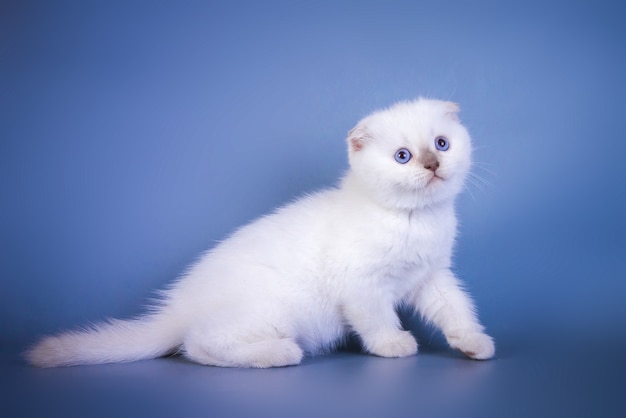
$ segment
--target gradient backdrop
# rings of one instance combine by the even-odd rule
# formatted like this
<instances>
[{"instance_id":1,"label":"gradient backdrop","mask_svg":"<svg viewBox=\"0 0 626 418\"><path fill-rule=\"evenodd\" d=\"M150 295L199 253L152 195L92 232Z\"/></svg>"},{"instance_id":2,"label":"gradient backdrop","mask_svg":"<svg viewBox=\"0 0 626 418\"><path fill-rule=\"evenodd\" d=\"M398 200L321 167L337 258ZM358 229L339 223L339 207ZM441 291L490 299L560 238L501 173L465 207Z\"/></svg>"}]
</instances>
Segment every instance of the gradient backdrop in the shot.
<instances>
[{"instance_id":1,"label":"gradient backdrop","mask_svg":"<svg viewBox=\"0 0 626 418\"><path fill-rule=\"evenodd\" d=\"M617 416L625 413L626 318L626 5L618 1L256 1L63 1L8 1L0 3L0 340L4 350L2 390L13 416L122 414L135 412L293 415L331 404L334 412L417 414L421 409L498 416ZM369 111L421 95L456 101L476 144L474 178L458 203L461 227L455 267L478 302L481 317L499 345L498 360L486 363L468 362L446 350L439 335L409 319L406 324L422 337L423 356L391 362L350 353L310 360L300 369L241 371L193 367L180 360L45 371L26 368L16 354L38 335L108 318L141 314L143 305L200 254L235 228L306 192L333 185L347 168L344 140L347 131ZM124 392L129 379L141 392Z\"/></svg>"}]
</instances>

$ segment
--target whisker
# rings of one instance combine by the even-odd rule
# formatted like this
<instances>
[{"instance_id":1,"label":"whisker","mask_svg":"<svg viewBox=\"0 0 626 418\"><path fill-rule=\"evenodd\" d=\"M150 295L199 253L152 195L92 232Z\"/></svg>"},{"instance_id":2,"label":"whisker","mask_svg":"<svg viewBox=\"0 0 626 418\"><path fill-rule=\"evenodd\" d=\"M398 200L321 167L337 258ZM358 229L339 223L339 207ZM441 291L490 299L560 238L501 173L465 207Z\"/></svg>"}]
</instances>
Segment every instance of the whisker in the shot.
<instances>
[{"instance_id":1,"label":"whisker","mask_svg":"<svg viewBox=\"0 0 626 418\"><path fill-rule=\"evenodd\" d=\"M472 164L474 166L479 166L483 167L488 166L493 166L493 164L481 161L473 161Z\"/></svg>"},{"instance_id":2,"label":"whisker","mask_svg":"<svg viewBox=\"0 0 626 418\"><path fill-rule=\"evenodd\" d=\"M489 149L490 147L486 145L482 145L478 146L474 146L472 150L475 151L483 149Z\"/></svg>"},{"instance_id":3,"label":"whisker","mask_svg":"<svg viewBox=\"0 0 626 418\"><path fill-rule=\"evenodd\" d=\"M470 171L467 176L464 186L464 189L468 191L473 200L476 200L476 197L472 190L472 189L477 190L482 193L485 193L486 189L493 188L492 183L482 176L474 172Z\"/></svg>"},{"instance_id":4,"label":"whisker","mask_svg":"<svg viewBox=\"0 0 626 418\"><path fill-rule=\"evenodd\" d=\"M474 187L481 192L484 192L484 185L474 179L470 177L467 178L467 183Z\"/></svg>"},{"instance_id":5,"label":"whisker","mask_svg":"<svg viewBox=\"0 0 626 418\"><path fill-rule=\"evenodd\" d=\"M468 172L468 176L482 183L483 184L492 186L492 184L489 180L482 176L474 172L470 172L469 174Z\"/></svg>"},{"instance_id":6,"label":"whisker","mask_svg":"<svg viewBox=\"0 0 626 418\"><path fill-rule=\"evenodd\" d=\"M464 188L469 194L472 199L472 200L476 201L475 195L473 194L471 189L470 188L467 184L464 184Z\"/></svg>"},{"instance_id":7,"label":"whisker","mask_svg":"<svg viewBox=\"0 0 626 418\"><path fill-rule=\"evenodd\" d=\"M474 163L473 168L476 168L484 171L490 174L490 175L497 176L497 174L492 170L486 167L482 164L478 163Z\"/></svg>"}]
</instances>

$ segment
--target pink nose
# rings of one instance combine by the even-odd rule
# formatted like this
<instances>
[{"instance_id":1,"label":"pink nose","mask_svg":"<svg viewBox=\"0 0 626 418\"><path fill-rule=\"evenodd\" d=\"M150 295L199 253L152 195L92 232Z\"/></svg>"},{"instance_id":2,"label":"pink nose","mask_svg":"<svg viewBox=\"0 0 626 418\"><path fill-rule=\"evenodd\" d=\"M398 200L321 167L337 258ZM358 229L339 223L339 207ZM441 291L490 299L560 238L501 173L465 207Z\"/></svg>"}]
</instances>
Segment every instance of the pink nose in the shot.
<instances>
[{"instance_id":1,"label":"pink nose","mask_svg":"<svg viewBox=\"0 0 626 418\"><path fill-rule=\"evenodd\" d=\"M425 151L420 157L420 161L423 165L425 169L430 170L435 173L438 168L439 168L440 164L436 155L430 151Z\"/></svg>"}]
</instances>

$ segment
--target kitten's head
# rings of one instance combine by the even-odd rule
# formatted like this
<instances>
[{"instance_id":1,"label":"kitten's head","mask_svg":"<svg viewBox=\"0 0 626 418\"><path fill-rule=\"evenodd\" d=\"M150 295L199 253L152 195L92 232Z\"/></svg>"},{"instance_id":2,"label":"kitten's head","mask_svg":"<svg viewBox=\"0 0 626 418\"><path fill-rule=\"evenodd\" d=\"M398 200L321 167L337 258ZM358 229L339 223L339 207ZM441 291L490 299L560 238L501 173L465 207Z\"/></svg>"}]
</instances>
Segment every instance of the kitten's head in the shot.
<instances>
[{"instance_id":1,"label":"kitten's head","mask_svg":"<svg viewBox=\"0 0 626 418\"><path fill-rule=\"evenodd\" d=\"M460 107L454 103L420 98L414 101L399 103L387 109L373 113L363 119L350 131L348 138L349 158L353 177L363 189L369 193L380 203L388 207L400 209L409 209L421 208L453 199L461 190L471 164L471 141L468 133L456 117Z\"/></svg>"}]
</instances>

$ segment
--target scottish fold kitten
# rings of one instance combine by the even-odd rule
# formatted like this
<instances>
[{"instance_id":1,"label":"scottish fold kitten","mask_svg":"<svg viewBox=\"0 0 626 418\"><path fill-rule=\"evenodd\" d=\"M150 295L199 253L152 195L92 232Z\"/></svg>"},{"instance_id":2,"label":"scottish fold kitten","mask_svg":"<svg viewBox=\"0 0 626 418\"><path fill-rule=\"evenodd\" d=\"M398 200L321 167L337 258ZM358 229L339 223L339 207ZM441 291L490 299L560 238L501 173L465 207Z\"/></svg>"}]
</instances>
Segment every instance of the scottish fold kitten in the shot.
<instances>
[{"instance_id":1,"label":"scottish fold kitten","mask_svg":"<svg viewBox=\"0 0 626 418\"><path fill-rule=\"evenodd\" d=\"M143 317L130 320L112 320L89 328L44 338L25 355L31 364L43 367L134 361L179 352L194 362L212 366L265 368L300 364L304 356L331 351L350 333L358 335L366 352L383 357L401 357L415 355L419 347L410 332L403 330L395 308L409 304L427 320L441 329L449 344L474 359L488 359L494 355L494 344L478 320L473 304L450 269L456 226L454 199L461 190L471 165L471 140L457 117L457 104L421 98L410 102L403 102L365 117L350 131L347 140L350 169L337 187L310 194L242 228L207 253L163 294L162 302Z\"/></svg>"}]
</instances>

